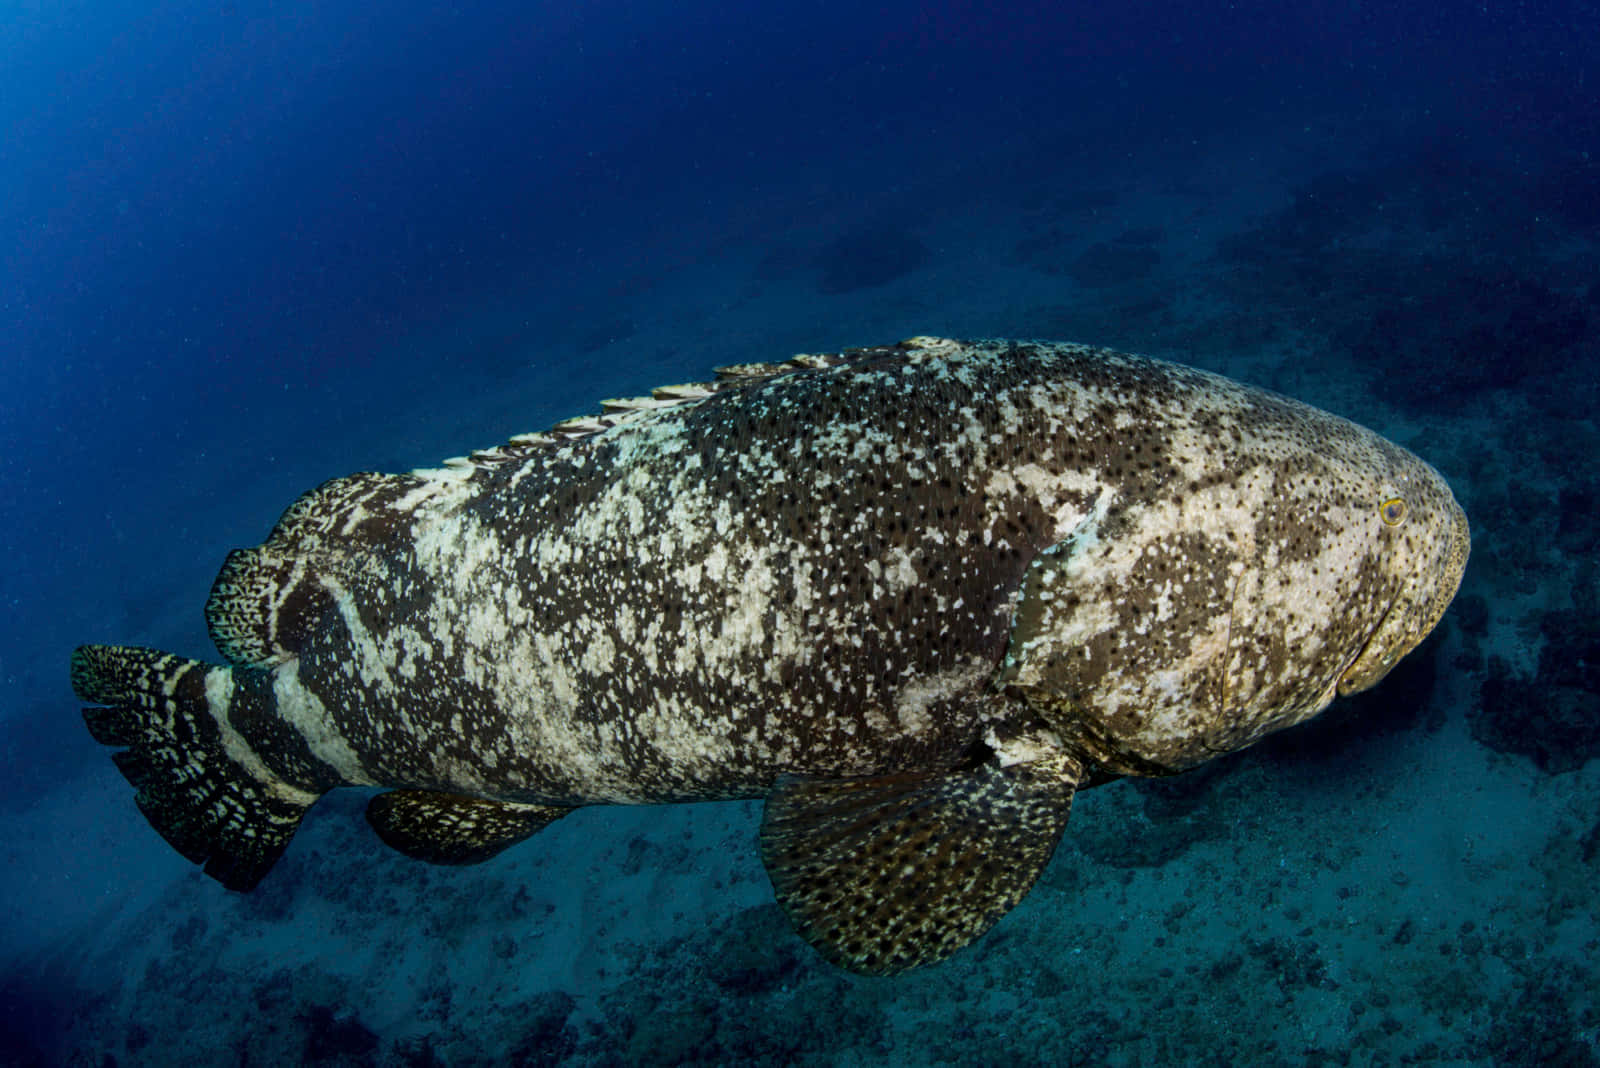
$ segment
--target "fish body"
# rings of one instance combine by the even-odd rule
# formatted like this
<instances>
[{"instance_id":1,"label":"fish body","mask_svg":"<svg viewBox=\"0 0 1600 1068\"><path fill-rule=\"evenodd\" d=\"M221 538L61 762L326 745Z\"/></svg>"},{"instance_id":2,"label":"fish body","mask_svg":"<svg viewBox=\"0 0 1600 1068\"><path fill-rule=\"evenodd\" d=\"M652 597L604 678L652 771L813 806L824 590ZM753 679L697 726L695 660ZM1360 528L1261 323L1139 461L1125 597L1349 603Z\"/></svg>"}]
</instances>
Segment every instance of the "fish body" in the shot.
<instances>
[{"instance_id":1,"label":"fish body","mask_svg":"<svg viewBox=\"0 0 1600 1068\"><path fill-rule=\"evenodd\" d=\"M892 973L942 958L978 936L1025 893L1055 848L1076 789L1113 776L1175 774L1316 714L1337 695L1371 686L1432 629L1454 594L1469 550L1466 520L1440 475L1413 454L1342 418L1199 370L1077 344L917 340L721 370L717 381L666 388L428 471L335 479L295 502L263 545L230 554L206 608L221 666L120 646L85 646L73 655L73 680L94 736L112 745L147 817L182 852L232 888L251 888L282 852L305 810L325 791L345 784L388 787L367 809L380 837L410 855L444 864L482 861L577 806L765 797L762 850L780 902L803 935L832 961L861 972Z\"/></svg>"}]
</instances>

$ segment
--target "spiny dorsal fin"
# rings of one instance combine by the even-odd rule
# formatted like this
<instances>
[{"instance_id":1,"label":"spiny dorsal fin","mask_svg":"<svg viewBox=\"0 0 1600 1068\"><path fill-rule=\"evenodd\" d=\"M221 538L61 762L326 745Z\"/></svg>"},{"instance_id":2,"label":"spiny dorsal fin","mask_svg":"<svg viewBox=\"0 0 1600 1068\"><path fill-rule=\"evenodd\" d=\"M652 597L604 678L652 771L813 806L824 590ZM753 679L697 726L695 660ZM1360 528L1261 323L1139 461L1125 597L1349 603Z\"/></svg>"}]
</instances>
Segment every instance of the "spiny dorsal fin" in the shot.
<instances>
[{"instance_id":1,"label":"spiny dorsal fin","mask_svg":"<svg viewBox=\"0 0 1600 1068\"><path fill-rule=\"evenodd\" d=\"M1052 743L1012 742L975 768L839 780L782 779L767 800L761 832L762 855L778 900L800 934L832 963L863 974L889 975L941 960L976 939L1022 899L1048 862L1066 823L1082 767Z\"/></svg>"},{"instance_id":2,"label":"spiny dorsal fin","mask_svg":"<svg viewBox=\"0 0 1600 1068\"><path fill-rule=\"evenodd\" d=\"M715 367L715 380L655 387L648 396L602 399L599 412L562 419L547 431L515 435L502 445L443 461L437 469L419 469L412 474L426 479L444 473L447 477L519 460L539 450L592 436L655 411L699 403L713 396L785 374L841 366L867 355L947 347L955 343L931 337L916 337L892 346L847 349L837 353L803 353L780 362L756 362Z\"/></svg>"},{"instance_id":3,"label":"spiny dorsal fin","mask_svg":"<svg viewBox=\"0 0 1600 1068\"><path fill-rule=\"evenodd\" d=\"M366 819L385 843L408 856L434 864L461 865L480 863L533 835L571 810L566 808L485 800L467 796L419 790L397 790L373 796L366 809Z\"/></svg>"},{"instance_id":4,"label":"spiny dorsal fin","mask_svg":"<svg viewBox=\"0 0 1600 1068\"><path fill-rule=\"evenodd\" d=\"M544 432L516 435L504 444L444 460L438 467L394 475L367 472L330 480L292 503L263 545L234 551L223 564L205 610L208 626L219 651L234 665L272 667L300 653L306 639L336 601L336 590L360 565L364 549L380 549L397 524L408 522L419 505L438 496L448 499L455 487L480 473L525 460L545 450L586 438L663 410L699 404L716 395L780 375L839 366L866 357L954 344L921 337L893 346L825 354L803 354L779 363L745 364L717 369L715 381L659 387L648 396L602 400L600 413L565 419Z\"/></svg>"}]
</instances>

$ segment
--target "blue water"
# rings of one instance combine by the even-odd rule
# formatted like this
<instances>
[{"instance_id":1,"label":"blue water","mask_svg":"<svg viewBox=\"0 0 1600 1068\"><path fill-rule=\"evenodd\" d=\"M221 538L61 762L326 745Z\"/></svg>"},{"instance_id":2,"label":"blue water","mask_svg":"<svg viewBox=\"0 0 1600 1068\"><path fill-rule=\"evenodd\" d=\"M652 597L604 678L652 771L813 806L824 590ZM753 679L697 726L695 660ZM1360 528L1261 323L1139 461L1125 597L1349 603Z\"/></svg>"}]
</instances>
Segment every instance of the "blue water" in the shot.
<instances>
[{"instance_id":1,"label":"blue water","mask_svg":"<svg viewBox=\"0 0 1600 1068\"><path fill-rule=\"evenodd\" d=\"M1590 3L1260 3L699 5L601 2L444 9L434 5L25 4L0 19L0 670L3 686L0 1040L16 1064L912 1063L1600 1063L1600 570L1600 9ZM916 335L1056 337L1116 346L1213 368L1344 413L1417 450L1448 476L1474 523L1474 561L1440 636L1376 691L1297 732L1168 784L1119 783L1081 798L1058 856L1030 898L978 945L943 966L887 983L834 973L782 927L754 852L758 805L583 812L481 869L423 871L372 842L354 797L320 804L277 872L251 897L230 896L165 848L77 714L65 657L81 641L125 641L206 656L203 599L226 551L259 542L295 495L336 474L423 466L721 365Z\"/></svg>"}]
</instances>

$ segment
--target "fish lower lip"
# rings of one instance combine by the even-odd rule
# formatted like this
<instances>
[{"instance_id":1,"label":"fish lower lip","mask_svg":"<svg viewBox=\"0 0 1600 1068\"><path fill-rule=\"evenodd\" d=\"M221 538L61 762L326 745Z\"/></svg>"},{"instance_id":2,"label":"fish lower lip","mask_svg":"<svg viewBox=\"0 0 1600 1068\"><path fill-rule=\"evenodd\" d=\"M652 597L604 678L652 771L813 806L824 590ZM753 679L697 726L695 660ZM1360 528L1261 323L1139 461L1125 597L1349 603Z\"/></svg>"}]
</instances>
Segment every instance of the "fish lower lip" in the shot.
<instances>
[{"instance_id":1,"label":"fish lower lip","mask_svg":"<svg viewBox=\"0 0 1600 1068\"><path fill-rule=\"evenodd\" d=\"M1398 592L1351 660L1346 664L1337 677L1337 692L1341 695L1346 695L1366 689L1375 684L1387 673L1387 669L1373 676L1351 679L1354 673L1369 666L1368 653L1375 652L1374 645L1392 614L1396 611L1400 598Z\"/></svg>"}]
</instances>

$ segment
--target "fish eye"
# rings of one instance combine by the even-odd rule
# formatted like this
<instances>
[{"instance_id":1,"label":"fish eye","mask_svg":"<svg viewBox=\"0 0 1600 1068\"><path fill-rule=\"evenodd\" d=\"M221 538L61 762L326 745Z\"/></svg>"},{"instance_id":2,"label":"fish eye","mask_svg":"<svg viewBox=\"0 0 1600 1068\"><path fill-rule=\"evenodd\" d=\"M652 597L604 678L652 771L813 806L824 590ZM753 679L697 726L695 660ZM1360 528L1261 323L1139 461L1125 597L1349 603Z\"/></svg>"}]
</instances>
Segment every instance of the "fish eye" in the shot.
<instances>
[{"instance_id":1,"label":"fish eye","mask_svg":"<svg viewBox=\"0 0 1600 1068\"><path fill-rule=\"evenodd\" d=\"M1407 512L1406 502L1402 498L1395 497L1384 501L1380 507L1380 515L1384 522L1391 527L1400 525L1405 519Z\"/></svg>"}]
</instances>

